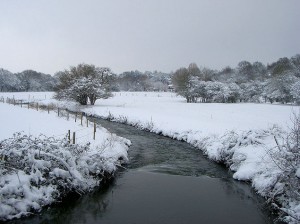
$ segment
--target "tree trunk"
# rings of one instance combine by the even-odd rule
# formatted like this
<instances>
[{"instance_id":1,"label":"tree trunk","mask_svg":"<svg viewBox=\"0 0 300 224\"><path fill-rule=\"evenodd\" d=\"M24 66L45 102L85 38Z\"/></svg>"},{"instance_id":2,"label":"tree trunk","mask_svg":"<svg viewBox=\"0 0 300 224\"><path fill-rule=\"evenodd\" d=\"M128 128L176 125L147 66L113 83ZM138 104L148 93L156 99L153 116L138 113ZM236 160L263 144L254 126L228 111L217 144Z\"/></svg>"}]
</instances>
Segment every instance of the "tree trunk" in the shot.
<instances>
[{"instance_id":1,"label":"tree trunk","mask_svg":"<svg viewBox=\"0 0 300 224\"><path fill-rule=\"evenodd\" d=\"M91 105L94 105L97 99L98 98L94 95L90 95L89 98Z\"/></svg>"},{"instance_id":2,"label":"tree trunk","mask_svg":"<svg viewBox=\"0 0 300 224\"><path fill-rule=\"evenodd\" d=\"M77 101L82 105L87 105L87 103L88 97L86 95L83 95L79 96Z\"/></svg>"}]
</instances>

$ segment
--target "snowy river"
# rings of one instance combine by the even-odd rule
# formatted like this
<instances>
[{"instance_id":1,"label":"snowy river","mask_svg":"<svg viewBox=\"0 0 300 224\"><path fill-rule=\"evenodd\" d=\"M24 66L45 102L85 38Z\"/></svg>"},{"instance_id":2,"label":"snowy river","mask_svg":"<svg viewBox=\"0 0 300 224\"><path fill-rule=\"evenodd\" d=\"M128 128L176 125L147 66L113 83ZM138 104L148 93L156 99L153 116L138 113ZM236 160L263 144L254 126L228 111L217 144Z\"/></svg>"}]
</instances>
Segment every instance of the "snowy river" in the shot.
<instances>
[{"instance_id":1,"label":"snowy river","mask_svg":"<svg viewBox=\"0 0 300 224\"><path fill-rule=\"evenodd\" d=\"M132 144L129 151L130 163L125 170L118 172L117 176L112 183L79 198L68 198L61 203L44 210L40 214L28 218L9 222L13 223L109 223L113 224L122 223L174 223L231 223L274 223L274 217L271 213L269 208L261 197L257 196L248 184L233 180L232 174L224 167L208 160L203 156L201 151L195 149L186 143L138 130L132 127L98 119L99 123L113 133L131 140Z\"/></svg>"}]
</instances>

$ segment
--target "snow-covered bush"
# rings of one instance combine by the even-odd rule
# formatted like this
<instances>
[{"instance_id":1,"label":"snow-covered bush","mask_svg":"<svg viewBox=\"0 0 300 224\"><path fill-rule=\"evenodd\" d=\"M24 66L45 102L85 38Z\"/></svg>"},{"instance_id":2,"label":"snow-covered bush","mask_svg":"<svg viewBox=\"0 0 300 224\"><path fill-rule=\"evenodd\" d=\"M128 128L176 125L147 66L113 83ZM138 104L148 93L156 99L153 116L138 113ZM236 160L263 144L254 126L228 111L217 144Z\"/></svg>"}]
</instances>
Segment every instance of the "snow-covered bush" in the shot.
<instances>
[{"instance_id":1,"label":"snow-covered bush","mask_svg":"<svg viewBox=\"0 0 300 224\"><path fill-rule=\"evenodd\" d=\"M293 125L290 130L290 132L287 136L282 142L275 137L277 147L269 151L269 153L273 160L276 165L278 171L276 176L276 180L272 186L272 187L266 194L275 205L286 214L285 221L292 223L296 223L300 222L300 114L294 113L292 119Z\"/></svg>"},{"instance_id":2,"label":"snow-covered bush","mask_svg":"<svg viewBox=\"0 0 300 224\"><path fill-rule=\"evenodd\" d=\"M36 137L25 135L21 133L16 133L13 137L0 142L0 220L6 220L23 216L29 214L34 211L39 211L43 206L48 205L61 198L71 192L76 192L80 194L90 190L99 184L102 179L111 176L116 169L116 166L128 161L126 155L111 156L106 154L105 149L110 149L115 147L116 139L112 136L106 140L103 144L95 149L91 149L89 144L83 145L69 144L67 139L60 139L50 138L43 135ZM106 150L111 152L113 150Z\"/></svg>"}]
</instances>

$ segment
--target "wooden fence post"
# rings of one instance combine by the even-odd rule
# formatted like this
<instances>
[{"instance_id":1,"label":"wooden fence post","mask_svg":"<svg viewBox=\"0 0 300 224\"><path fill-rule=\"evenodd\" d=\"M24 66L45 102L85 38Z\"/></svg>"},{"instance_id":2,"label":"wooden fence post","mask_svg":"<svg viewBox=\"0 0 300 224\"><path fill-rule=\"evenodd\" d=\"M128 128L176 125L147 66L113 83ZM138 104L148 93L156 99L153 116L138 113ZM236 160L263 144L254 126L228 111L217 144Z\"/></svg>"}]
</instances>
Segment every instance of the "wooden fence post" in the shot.
<instances>
[{"instance_id":1,"label":"wooden fence post","mask_svg":"<svg viewBox=\"0 0 300 224\"><path fill-rule=\"evenodd\" d=\"M28 110L30 107L30 102L28 102Z\"/></svg>"},{"instance_id":2,"label":"wooden fence post","mask_svg":"<svg viewBox=\"0 0 300 224\"><path fill-rule=\"evenodd\" d=\"M68 130L68 139L69 145L71 141L70 130Z\"/></svg>"},{"instance_id":3,"label":"wooden fence post","mask_svg":"<svg viewBox=\"0 0 300 224\"><path fill-rule=\"evenodd\" d=\"M77 111L75 114L75 123L77 119Z\"/></svg>"},{"instance_id":4,"label":"wooden fence post","mask_svg":"<svg viewBox=\"0 0 300 224\"><path fill-rule=\"evenodd\" d=\"M81 111L81 125L83 125L83 113Z\"/></svg>"},{"instance_id":5,"label":"wooden fence post","mask_svg":"<svg viewBox=\"0 0 300 224\"><path fill-rule=\"evenodd\" d=\"M47 110L49 115L49 105L47 105Z\"/></svg>"},{"instance_id":6,"label":"wooden fence post","mask_svg":"<svg viewBox=\"0 0 300 224\"><path fill-rule=\"evenodd\" d=\"M86 115L86 124L88 128L88 122L89 124L88 118Z\"/></svg>"},{"instance_id":7,"label":"wooden fence post","mask_svg":"<svg viewBox=\"0 0 300 224\"><path fill-rule=\"evenodd\" d=\"M58 106L58 118L60 114L60 110Z\"/></svg>"},{"instance_id":8,"label":"wooden fence post","mask_svg":"<svg viewBox=\"0 0 300 224\"><path fill-rule=\"evenodd\" d=\"M94 118L94 127L93 138L95 141L96 129L96 123Z\"/></svg>"},{"instance_id":9,"label":"wooden fence post","mask_svg":"<svg viewBox=\"0 0 300 224\"><path fill-rule=\"evenodd\" d=\"M75 132L73 132L73 144L75 144Z\"/></svg>"},{"instance_id":10,"label":"wooden fence post","mask_svg":"<svg viewBox=\"0 0 300 224\"><path fill-rule=\"evenodd\" d=\"M36 105L37 112L39 108L38 106L38 102Z\"/></svg>"}]
</instances>

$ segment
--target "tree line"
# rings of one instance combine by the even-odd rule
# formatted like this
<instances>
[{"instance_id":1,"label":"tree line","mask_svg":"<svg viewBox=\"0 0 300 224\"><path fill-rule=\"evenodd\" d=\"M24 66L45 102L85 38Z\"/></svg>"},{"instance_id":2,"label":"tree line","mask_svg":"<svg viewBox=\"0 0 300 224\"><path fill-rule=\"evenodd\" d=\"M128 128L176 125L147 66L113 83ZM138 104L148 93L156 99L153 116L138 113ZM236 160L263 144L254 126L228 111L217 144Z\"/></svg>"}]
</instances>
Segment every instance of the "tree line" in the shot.
<instances>
[{"instance_id":1,"label":"tree line","mask_svg":"<svg viewBox=\"0 0 300 224\"><path fill-rule=\"evenodd\" d=\"M272 103L276 102L285 103L300 103L300 55L296 55L290 58L281 58L275 62L267 65L267 66L260 62L251 63L247 61L241 61L236 68L226 67L220 71L203 68L199 68L195 63L191 63L187 68L180 68L173 73L172 78L172 82L177 93L186 98L187 103L204 102L233 103L238 102L268 102Z\"/></svg>"},{"instance_id":2,"label":"tree line","mask_svg":"<svg viewBox=\"0 0 300 224\"><path fill-rule=\"evenodd\" d=\"M0 69L0 92L15 92L26 91L53 91L57 84L57 79L54 77L48 74L44 74L33 70L26 70L19 73L13 73L1 68Z\"/></svg>"},{"instance_id":3,"label":"tree line","mask_svg":"<svg viewBox=\"0 0 300 224\"><path fill-rule=\"evenodd\" d=\"M56 99L66 99L76 101L83 105L94 104L97 99L110 97L112 91L174 91L185 98L188 103L205 102L229 103L244 102L265 102L296 103L300 104L300 56L299 54L289 58L281 58L271 64L265 65L260 62L254 62L242 61L234 68L227 66L219 71L203 67L198 67L196 63L191 63L187 68L183 67L178 69L174 72L166 73L156 71L152 72L128 71L118 75L114 73L108 67L97 67L94 65L83 63L65 70L57 72L54 76L46 75L32 70L28 70L15 74L0 68L0 91L51 91L56 90Z\"/></svg>"}]
</instances>

